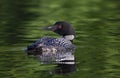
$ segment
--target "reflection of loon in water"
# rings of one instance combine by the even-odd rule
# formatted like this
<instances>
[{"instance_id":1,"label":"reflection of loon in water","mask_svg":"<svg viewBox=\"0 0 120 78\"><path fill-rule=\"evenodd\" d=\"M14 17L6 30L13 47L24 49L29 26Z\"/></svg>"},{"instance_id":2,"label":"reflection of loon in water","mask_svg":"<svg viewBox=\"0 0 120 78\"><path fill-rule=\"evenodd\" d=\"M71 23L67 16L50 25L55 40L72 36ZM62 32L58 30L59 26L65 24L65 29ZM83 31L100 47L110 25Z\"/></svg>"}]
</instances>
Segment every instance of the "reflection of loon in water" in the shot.
<instances>
[{"instance_id":1,"label":"reflection of loon in water","mask_svg":"<svg viewBox=\"0 0 120 78\"><path fill-rule=\"evenodd\" d=\"M52 26L50 26L43 29L46 30L50 30L56 33L57 33L63 37L61 38L45 37L42 38L37 41L33 44L27 47L27 54L30 55L35 55L40 59L43 64L57 64L56 70L53 72L59 74L64 74L68 73L73 72L76 70L75 59L74 57L75 47L72 43L75 36L75 32L73 28L70 24L66 22L60 21L61 22L57 22Z\"/></svg>"}]
</instances>

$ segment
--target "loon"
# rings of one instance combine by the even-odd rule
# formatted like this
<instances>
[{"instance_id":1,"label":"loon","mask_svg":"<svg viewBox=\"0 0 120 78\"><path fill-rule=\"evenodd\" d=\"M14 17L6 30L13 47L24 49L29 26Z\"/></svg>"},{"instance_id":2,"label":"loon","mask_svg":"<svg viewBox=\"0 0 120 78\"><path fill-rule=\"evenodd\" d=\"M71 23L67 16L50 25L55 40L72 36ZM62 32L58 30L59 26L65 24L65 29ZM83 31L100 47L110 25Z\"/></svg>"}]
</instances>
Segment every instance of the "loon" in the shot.
<instances>
[{"instance_id":1,"label":"loon","mask_svg":"<svg viewBox=\"0 0 120 78\"><path fill-rule=\"evenodd\" d=\"M63 74L72 72L76 70L75 58L74 55L75 49L75 45L73 44L73 40L75 37L75 31L72 25L67 22L61 21L59 21L54 24L55 25L44 27L46 28L42 28L45 30L49 30L54 32L62 36L61 38L56 38L48 36L46 36L42 38L41 38L37 41L31 45L30 44L27 48L27 54L30 55L34 55L38 57L43 64L48 64L50 63L57 64L56 70L54 72L59 74Z\"/></svg>"}]
</instances>

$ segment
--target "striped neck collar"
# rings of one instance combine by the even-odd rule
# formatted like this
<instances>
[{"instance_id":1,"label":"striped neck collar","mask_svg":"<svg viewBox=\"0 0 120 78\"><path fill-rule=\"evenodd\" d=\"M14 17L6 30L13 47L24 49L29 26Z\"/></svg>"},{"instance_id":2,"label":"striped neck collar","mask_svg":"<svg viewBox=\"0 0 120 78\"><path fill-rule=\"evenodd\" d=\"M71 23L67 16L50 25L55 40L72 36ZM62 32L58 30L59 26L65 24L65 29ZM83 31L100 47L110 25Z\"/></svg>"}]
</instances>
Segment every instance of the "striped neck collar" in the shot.
<instances>
[{"instance_id":1,"label":"striped neck collar","mask_svg":"<svg viewBox=\"0 0 120 78\"><path fill-rule=\"evenodd\" d=\"M72 40L73 40L75 36L73 35L66 35L62 37L64 38L71 41Z\"/></svg>"}]
</instances>

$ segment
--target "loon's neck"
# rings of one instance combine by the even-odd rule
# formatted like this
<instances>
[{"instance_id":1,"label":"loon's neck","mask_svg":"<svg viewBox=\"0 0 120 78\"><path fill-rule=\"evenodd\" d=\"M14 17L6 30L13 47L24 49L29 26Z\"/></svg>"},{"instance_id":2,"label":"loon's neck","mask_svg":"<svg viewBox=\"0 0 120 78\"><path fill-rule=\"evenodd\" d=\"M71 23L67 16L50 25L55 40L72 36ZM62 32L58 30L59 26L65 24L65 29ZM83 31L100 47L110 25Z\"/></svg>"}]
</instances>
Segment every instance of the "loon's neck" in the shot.
<instances>
[{"instance_id":1,"label":"loon's neck","mask_svg":"<svg viewBox=\"0 0 120 78\"><path fill-rule=\"evenodd\" d=\"M75 36L73 35L66 35L62 37L64 38L71 41L73 40Z\"/></svg>"}]
</instances>

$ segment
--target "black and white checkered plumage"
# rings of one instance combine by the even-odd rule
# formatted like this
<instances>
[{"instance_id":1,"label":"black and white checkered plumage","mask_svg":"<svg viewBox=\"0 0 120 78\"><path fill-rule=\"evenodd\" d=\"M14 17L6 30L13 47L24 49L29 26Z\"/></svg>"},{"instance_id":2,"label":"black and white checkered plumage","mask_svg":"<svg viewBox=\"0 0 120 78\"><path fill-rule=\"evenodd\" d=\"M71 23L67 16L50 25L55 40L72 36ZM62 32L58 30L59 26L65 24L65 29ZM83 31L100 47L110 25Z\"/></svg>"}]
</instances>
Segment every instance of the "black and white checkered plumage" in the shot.
<instances>
[{"instance_id":1,"label":"black and white checkered plumage","mask_svg":"<svg viewBox=\"0 0 120 78\"><path fill-rule=\"evenodd\" d=\"M70 42L72 41L69 41L63 38L58 38L48 37L44 37L38 40L38 41L33 44L29 46L28 47L28 54L30 49L30 52L35 53L33 54L38 56L36 57L39 57L42 62L45 63L58 63L59 62L60 64L60 61L68 59L65 57L71 56L72 57L75 50L75 46Z\"/></svg>"}]
</instances>

